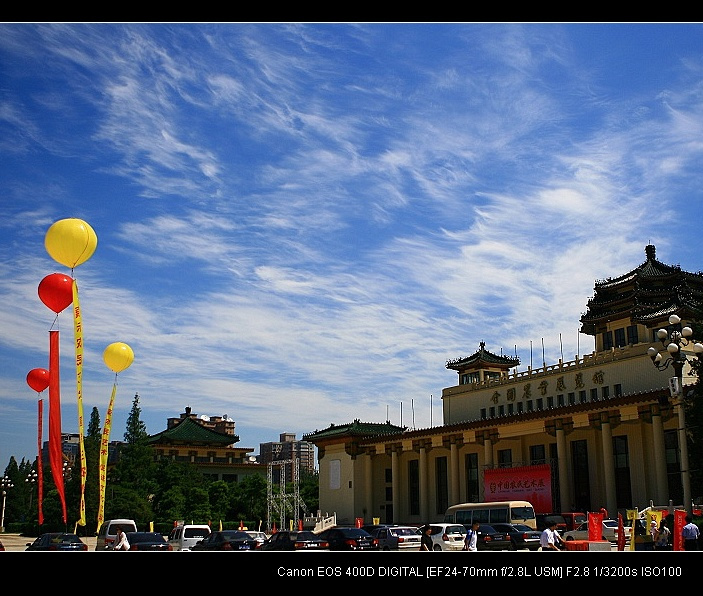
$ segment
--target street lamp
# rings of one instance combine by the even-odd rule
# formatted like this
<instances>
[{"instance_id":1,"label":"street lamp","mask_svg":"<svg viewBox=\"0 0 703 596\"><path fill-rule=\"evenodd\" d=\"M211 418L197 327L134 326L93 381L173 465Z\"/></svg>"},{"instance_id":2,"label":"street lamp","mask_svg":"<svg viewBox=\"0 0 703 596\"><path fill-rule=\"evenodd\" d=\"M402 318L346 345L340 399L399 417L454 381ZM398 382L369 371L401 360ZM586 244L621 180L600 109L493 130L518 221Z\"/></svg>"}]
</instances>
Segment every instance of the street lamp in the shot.
<instances>
[{"instance_id":1,"label":"street lamp","mask_svg":"<svg viewBox=\"0 0 703 596\"><path fill-rule=\"evenodd\" d=\"M5 475L0 479L0 483L2 487L2 512L0 520L0 532L4 533L5 529L4 525L5 513L7 490L14 487L14 485L10 479L10 478Z\"/></svg>"},{"instance_id":2,"label":"street lamp","mask_svg":"<svg viewBox=\"0 0 703 596\"><path fill-rule=\"evenodd\" d=\"M656 368L661 371L665 370L670 365L672 366L675 376L669 379L669 389L678 413L678 436L681 464L681 478L683 490L684 506L688 514L692 514L693 505L692 500L684 407L682 395L683 389L683 369L685 364L692 362L681 349L693 343L689 339L693 333L691 327L686 326L679 330L673 330L669 332L665 329L659 329L656 334L669 355L665 360L656 347L650 347L647 352ZM703 355L703 344L697 342L692 345L697 359L701 359ZM669 318L669 324L673 326L679 325L682 320L679 316L672 314Z\"/></svg>"},{"instance_id":3,"label":"street lamp","mask_svg":"<svg viewBox=\"0 0 703 596\"><path fill-rule=\"evenodd\" d=\"M38 475L37 470L31 469L27 476L26 481L29 485L30 489L29 508L31 511L32 503L32 499L34 486L38 480Z\"/></svg>"}]
</instances>

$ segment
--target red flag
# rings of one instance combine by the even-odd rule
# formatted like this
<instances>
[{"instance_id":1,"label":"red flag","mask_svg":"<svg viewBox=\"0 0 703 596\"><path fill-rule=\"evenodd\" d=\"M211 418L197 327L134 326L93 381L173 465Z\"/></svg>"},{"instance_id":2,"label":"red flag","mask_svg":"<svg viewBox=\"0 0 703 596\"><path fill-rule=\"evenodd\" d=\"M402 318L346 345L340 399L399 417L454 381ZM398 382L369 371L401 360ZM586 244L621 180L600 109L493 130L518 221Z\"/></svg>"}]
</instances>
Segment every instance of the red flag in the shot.
<instances>
[{"instance_id":1,"label":"red flag","mask_svg":"<svg viewBox=\"0 0 703 596\"><path fill-rule=\"evenodd\" d=\"M43 512L43 475L42 448L43 426L43 399L38 399L38 447L37 470L37 492L38 522L40 526L44 523Z\"/></svg>"},{"instance_id":2,"label":"red flag","mask_svg":"<svg viewBox=\"0 0 703 596\"><path fill-rule=\"evenodd\" d=\"M621 513L618 513L618 530L617 551L624 551L625 547L626 539L623 518ZM635 536L631 536L631 540L633 540Z\"/></svg>"},{"instance_id":3,"label":"red flag","mask_svg":"<svg viewBox=\"0 0 703 596\"><path fill-rule=\"evenodd\" d=\"M61 426L60 382L59 365L59 331L50 329L50 355L49 362L50 366L49 403L49 458L52 476L62 504L62 518L65 525L67 517L63 473L63 460Z\"/></svg>"}]
</instances>

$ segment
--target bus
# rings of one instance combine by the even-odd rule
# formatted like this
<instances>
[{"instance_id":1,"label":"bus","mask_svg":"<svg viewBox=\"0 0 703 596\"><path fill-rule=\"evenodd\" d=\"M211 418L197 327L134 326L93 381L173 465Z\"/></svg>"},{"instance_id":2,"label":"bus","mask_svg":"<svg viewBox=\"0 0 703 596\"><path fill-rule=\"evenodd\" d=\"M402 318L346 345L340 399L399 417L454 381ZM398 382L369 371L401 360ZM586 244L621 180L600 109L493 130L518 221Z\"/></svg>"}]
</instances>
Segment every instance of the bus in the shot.
<instances>
[{"instance_id":1,"label":"bus","mask_svg":"<svg viewBox=\"0 0 703 596\"><path fill-rule=\"evenodd\" d=\"M445 511L444 523L454 523L463 525L468 528L475 521L486 524L497 523L519 523L527 525L536 530L536 517L533 505L527 501L500 501L501 502L465 503L452 505Z\"/></svg>"}]
</instances>

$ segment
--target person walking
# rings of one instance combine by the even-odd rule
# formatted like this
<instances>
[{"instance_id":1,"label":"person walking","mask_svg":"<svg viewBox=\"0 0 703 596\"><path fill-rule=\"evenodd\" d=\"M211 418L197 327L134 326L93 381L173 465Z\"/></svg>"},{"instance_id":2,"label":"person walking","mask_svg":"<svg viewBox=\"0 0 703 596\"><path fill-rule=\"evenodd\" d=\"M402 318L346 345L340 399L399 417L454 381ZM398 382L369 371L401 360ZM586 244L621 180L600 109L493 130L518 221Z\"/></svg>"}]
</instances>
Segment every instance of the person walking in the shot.
<instances>
[{"instance_id":1,"label":"person walking","mask_svg":"<svg viewBox=\"0 0 703 596\"><path fill-rule=\"evenodd\" d=\"M540 538L541 551L560 551L559 544L561 540L556 531L557 523L555 520L550 520L545 528L542 532Z\"/></svg>"},{"instance_id":2,"label":"person walking","mask_svg":"<svg viewBox=\"0 0 703 596\"><path fill-rule=\"evenodd\" d=\"M480 524L478 521L474 521L471 526L466 535L465 540L464 550L476 552L478 550L477 546L478 532Z\"/></svg>"},{"instance_id":3,"label":"person walking","mask_svg":"<svg viewBox=\"0 0 703 596\"><path fill-rule=\"evenodd\" d=\"M655 550L669 550L669 538L670 532L663 519L662 518L660 525L657 530L654 536L654 546Z\"/></svg>"},{"instance_id":4,"label":"person walking","mask_svg":"<svg viewBox=\"0 0 703 596\"><path fill-rule=\"evenodd\" d=\"M700 531L697 525L693 523L691 515L686 515L685 519L686 523L682 529L682 536L684 548L685 551L693 551L698 550L698 542L700 535Z\"/></svg>"},{"instance_id":5,"label":"person walking","mask_svg":"<svg viewBox=\"0 0 703 596\"><path fill-rule=\"evenodd\" d=\"M433 542L431 536L431 526L428 524L424 526L421 541L421 546L420 550L425 551L433 551Z\"/></svg>"},{"instance_id":6,"label":"person walking","mask_svg":"<svg viewBox=\"0 0 703 596\"><path fill-rule=\"evenodd\" d=\"M129 551L130 545L126 535L121 526L116 527L116 537L114 546L112 550L121 551Z\"/></svg>"}]
</instances>

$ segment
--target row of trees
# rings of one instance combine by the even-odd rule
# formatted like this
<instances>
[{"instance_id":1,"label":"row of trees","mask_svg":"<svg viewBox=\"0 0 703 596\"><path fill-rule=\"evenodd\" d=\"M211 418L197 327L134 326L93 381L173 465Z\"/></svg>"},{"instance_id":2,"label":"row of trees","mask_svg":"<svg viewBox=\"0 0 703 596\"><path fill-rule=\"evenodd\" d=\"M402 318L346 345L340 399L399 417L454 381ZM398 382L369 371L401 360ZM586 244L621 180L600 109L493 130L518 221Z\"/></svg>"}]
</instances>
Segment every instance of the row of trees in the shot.
<instances>
[{"instance_id":1,"label":"row of trees","mask_svg":"<svg viewBox=\"0 0 703 596\"><path fill-rule=\"evenodd\" d=\"M244 477L241 482L209 481L193 464L168 460L155 461L153 448L147 444L148 433L140 415L139 396L135 394L117 463L109 471L106 488L104 513L106 519L126 516L135 520L140 528L148 529L150 522L154 522L154 529L166 534L176 520L192 521L196 523L223 522L224 527L236 527L242 521L251 529L265 528L267 521L267 480L264 475L255 474ZM84 440L87 472L85 491L86 526L75 526L80 514L80 464L65 469L65 493L69 523L63 524L61 503L49 469L44 468L43 525L38 525L37 487L33 461L18 461L12 456L4 474L14 486L7 490L5 517L6 530L31 535L49 531L75 531L81 535L88 536L96 534L99 499L98 469L101 434L100 417L97 408L93 408ZM317 510L319 501L318 476L303 472L299 484L300 497L312 511ZM274 495L279 489L273 486Z\"/></svg>"}]
</instances>

